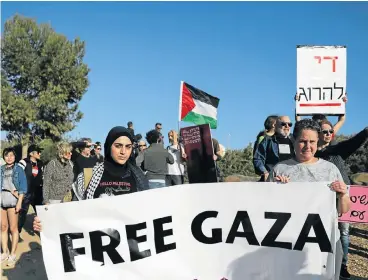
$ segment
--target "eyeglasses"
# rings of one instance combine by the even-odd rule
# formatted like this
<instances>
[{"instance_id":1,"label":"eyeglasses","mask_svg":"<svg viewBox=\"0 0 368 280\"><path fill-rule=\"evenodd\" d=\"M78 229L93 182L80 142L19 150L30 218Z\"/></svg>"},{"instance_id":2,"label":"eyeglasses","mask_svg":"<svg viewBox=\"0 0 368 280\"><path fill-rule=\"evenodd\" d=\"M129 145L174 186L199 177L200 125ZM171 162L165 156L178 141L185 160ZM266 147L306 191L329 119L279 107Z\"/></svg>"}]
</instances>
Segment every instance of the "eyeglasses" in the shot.
<instances>
[{"instance_id":1,"label":"eyeglasses","mask_svg":"<svg viewBox=\"0 0 368 280\"><path fill-rule=\"evenodd\" d=\"M96 150L101 150L101 148L96 148Z\"/></svg>"},{"instance_id":2,"label":"eyeglasses","mask_svg":"<svg viewBox=\"0 0 368 280\"><path fill-rule=\"evenodd\" d=\"M332 129L328 130L322 130L322 133L326 135L331 134L335 133L334 132L334 130Z\"/></svg>"},{"instance_id":3,"label":"eyeglasses","mask_svg":"<svg viewBox=\"0 0 368 280\"><path fill-rule=\"evenodd\" d=\"M291 128L293 124L290 122L281 122L281 126L286 126L289 125L287 126Z\"/></svg>"}]
</instances>

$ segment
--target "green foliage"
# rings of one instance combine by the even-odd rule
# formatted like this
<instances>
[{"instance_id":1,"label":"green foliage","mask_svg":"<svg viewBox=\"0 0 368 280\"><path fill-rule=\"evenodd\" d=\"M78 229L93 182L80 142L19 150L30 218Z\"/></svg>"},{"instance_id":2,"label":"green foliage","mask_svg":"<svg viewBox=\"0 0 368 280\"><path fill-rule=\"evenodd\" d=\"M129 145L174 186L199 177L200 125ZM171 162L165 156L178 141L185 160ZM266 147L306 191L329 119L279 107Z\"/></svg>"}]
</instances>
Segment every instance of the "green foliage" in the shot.
<instances>
[{"instance_id":1,"label":"green foliage","mask_svg":"<svg viewBox=\"0 0 368 280\"><path fill-rule=\"evenodd\" d=\"M252 164L253 148L251 142L245 149L235 150L227 150L225 155L223 159L218 162L219 167L224 177L236 174L237 175L249 176L253 176L258 177L254 172L253 163Z\"/></svg>"},{"instance_id":2,"label":"green foliage","mask_svg":"<svg viewBox=\"0 0 368 280\"><path fill-rule=\"evenodd\" d=\"M85 51L85 43L77 39L70 41L63 35L57 33L47 24L37 25L35 20L17 15L6 21L2 38L2 61L1 84L2 96L1 111L2 117L1 121L2 129L9 132L9 139L15 138L27 143L35 139L40 140L49 138L55 141L61 140L63 134L72 130L82 117L82 113L78 110L78 103L82 98L88 86L88 77L89 69L83 62Z\"/></svg>"},{"instance_id":3,"label":"green foliage","mask_svg":"<svg viewBox=\"0 0 368 280\"><path fill-rule=\"evenodd\" d=\"M51 160L55 158L57 153L57 143L55 143L50 139L46 139L42 141L41 141L39 145L43 150L41 154L41 160L46 164Z\"/></svg>"},{"instance_id":4,"label":"green foliage","mask_svg":"<svg viewBox=\"0 0 368 280\"><path fill-rule=\"evenodd\" d=\"M366 141L360 148L345 161L350 170L350 174L354 174L360 172L367 172L368 170L368 141ZM346 140L353 136L354 135L348 136L343 135L339 135L335 138L338 142Z\"/></svg>"}]
</instances>

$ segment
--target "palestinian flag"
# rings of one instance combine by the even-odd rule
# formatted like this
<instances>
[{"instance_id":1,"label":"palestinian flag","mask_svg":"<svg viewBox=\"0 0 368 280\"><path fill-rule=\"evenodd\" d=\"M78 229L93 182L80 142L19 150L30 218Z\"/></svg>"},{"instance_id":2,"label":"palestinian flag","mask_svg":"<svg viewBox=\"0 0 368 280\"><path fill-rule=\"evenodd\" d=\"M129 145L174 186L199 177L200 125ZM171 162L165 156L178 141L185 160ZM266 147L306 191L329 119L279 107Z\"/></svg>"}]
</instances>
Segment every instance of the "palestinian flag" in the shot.
<instances>
[{"instance_id":1,"label":"palestinian flag","mask_svg":"<svg viewBox=\"0 0 368 280\"><path fill-rule=\"evenodd\" d=\"M179 121L183 121L196 124L197 125L205 124L209 124L212 129L217 129L217 110L219 103L219 98L214 97L201 90L194 87L182 81L179 114Z\"/></svg>"}]
</instances>

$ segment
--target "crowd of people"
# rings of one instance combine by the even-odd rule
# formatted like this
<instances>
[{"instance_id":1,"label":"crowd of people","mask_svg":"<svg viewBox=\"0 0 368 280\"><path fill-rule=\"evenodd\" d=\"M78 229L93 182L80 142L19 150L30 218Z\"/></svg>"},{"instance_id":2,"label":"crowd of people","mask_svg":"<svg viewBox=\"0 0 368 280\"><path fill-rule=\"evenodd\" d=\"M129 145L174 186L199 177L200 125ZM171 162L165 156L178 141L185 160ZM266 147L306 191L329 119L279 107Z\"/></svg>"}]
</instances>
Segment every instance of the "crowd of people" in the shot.
<instances>
[{"instance_id":1,"label":"crowd of people","mask_svg":"<svg viewBox=\"0 0 368 280\"><path fill-rule=\"evenodd\" d=\"M296 123L292 134L291 132L292 124L289 116L282 116L272 115L267 117L264 123L264 129L258 134L254 145L253 158L253 163L255 171L260 177L261 182L271 181L292 182L309 182L328 181L332 183L331 186L338 194L338 201L337 205L339 213L344 213L348 211L350 202L348 194L347 187L352 184L348 174L348 168L345 161L348 157L359 149L368 140L368 126L354 136L345 141L337 142L334 138L345 122L346 115L340 115L336 124L332 125L325 115L321 114L314 114L311 119L303 119L296 114L295 119ZM337 276L339 276L343 279L350 279L350 274L347 267L349 243L349 223L339 222L338 226L342 249L342 260L338 267L340 271ZM343 102L347 102L346 96ZM296 95L295 99L300 98Z\"/></svg>"},{"instance_id":2,"label":"crowd of people","mask_svg":"<svg viewBox=\"0 0 368 280\"><path fill-rule=\"evenodd\" d=\"M40 159L42 149L36 145L31 145L28 149L27 158L15 163L16 154L14 148L3 149L4 164L1 168L1 212L2 218L1 241L2 247L1 262L13 267L16 262L16 251L19 235L24 225L30 205L36 210L35 206L120 195L157 188L184 184L187 157L178 132L174 130L168 131L168 140L169 144L165 147L161 123L156 123L155 128L147 132L144 140L140 134L135 134L133 123L128 121L127 128L120 126L112 128L109 132L103 145L104 157L101 153L102 147L101 142L94 142L89 138L83 138L76 142L62 142L57 145L57 155L44 166ZM310 182L329 181L331 189L337 193L337 212L342 213L349 211L350 201L348 187L351 183L346 168L345 160L361 146L368 138L368 127L348 140L337 143L334 137L345 121L345 116L340 116L337 124L332 125L324 115L314 115L311 119L298 116L292 133L293 124L288 116L273 115L266 118L263 130L258 134L254 145L253 162L255 171L260 177L260 182ZM336 279L340 276L344 279L351 278L347 268L349 240L349 223L338 223L342 253L336 253L337 268ZM217 140L213 138L214 162L222 159L224 152ZM42 227L40 219L36 216L33 225L35 231L40 231ZM10 251L8 247L9 230L12 243Z\"/></svg>"}]
</instances>

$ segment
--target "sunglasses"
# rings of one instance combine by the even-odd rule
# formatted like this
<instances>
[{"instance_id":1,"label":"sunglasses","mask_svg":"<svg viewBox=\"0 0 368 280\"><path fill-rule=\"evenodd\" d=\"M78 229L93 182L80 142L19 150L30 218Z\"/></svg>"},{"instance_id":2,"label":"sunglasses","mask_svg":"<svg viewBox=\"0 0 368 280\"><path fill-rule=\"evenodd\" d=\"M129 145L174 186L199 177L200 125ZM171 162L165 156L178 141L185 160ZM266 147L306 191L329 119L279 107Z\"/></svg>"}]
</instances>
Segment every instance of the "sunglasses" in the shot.
<instances>
[{"instance_id":1,"label":"sunglasses","mask_svg":"<svg viewBox=\"0 0 368 280\"><path fill-rule=\"evenodd\" d=\"M331 134L335 133L334 132L334 130L332 129L328 130L322 130L322 133L326 135Z\"/></svg>"},{"instance_id":2,"label":"sunglasses","mask_svg":"<svg viewBox=\"0 0 368 280\"><path fill-rule=\"evenodd\" d=\"M287 126L291 128L293 124L290 122L281 122L281 126L286 126L289 125Z\"/></svg>"},{"instance_id":3,"label":"sunglasses","mask_svg":"<svg viewBox=\"0 0 368 280\"><path fill-rule=\"evenodd\" d=\"M146 147L146 145L139 145L139 147Z\"/></svg>"},{"instance_id":4,"label":"sunglasses","mask_svg":"<svg viewBox=\"0 0 368 280\"><path fill-rule=\"evenodd\" d=\"M96 150L101 150L101 148L96 148Z\"/></svg>"}]
</instances>

